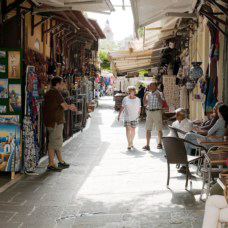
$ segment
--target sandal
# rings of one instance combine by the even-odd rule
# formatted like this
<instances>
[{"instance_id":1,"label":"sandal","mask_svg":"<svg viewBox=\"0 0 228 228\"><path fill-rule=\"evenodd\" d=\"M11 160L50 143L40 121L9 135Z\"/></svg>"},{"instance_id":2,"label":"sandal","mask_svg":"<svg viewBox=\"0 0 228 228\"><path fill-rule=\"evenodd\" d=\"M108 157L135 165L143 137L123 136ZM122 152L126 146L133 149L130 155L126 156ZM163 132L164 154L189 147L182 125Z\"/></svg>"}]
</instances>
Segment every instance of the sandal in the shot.
<instances>
[{"instance_id":1,"label":"sandal","mask_svg":"<svg viewBox=\"0 0 228 228\"><path fill-rule=\"evenodd\" d=\"M145 146L141 149L146 150L150 151L150 146L147 145Z\"/></svg>"},{"instance_id":2,"label":"sandal","mask_svg":"<svg viewBox=\"0 0 228 228\"><path fill-rule=\"evenodd\" d=\"M158 144L157 147L157 149L163 149L162 144Z\"/></svg>"},{"instance_id":3,"label":"sandal","mask_svg":"<svg viewBox=\"0 0 228 228\"><path fill-rule=\"evenodd\" d=\"M48 165L47 170L57 172L61 172L62 170L62 169L55 166L49 166Z\"/></svg>"}]
</instances>

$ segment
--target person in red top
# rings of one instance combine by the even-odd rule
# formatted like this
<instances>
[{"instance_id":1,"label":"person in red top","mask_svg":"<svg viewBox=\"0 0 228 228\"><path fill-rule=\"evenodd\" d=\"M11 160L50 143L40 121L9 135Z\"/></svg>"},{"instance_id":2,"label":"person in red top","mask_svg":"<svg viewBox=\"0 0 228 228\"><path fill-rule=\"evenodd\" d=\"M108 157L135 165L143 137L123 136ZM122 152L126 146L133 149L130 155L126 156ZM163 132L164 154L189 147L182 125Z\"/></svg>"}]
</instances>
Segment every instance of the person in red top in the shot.
<instances>
[{"instance_id":1,"label":"person in red top","mask_svg":"<svg viewBox=\"0 0 228 228\"><path fill-rule=\"evenodd\" d=\"M75 105L69 105L65 103L64 99L60 93L64 86L62 78L58 77L54 77L51 82L51 87L49 91L45 94L44 99L44 121L47 128L48 134L48 151L49 161L48 170L60 172L63 168L69 168L70 165L65 162L62 157L63 132L64 122L65 122L64 113L65 110L70 110L76 113L77 109ZM55 152L59 162L57 167L54 162L54 158Z\"/></svg>"}]
</instances>

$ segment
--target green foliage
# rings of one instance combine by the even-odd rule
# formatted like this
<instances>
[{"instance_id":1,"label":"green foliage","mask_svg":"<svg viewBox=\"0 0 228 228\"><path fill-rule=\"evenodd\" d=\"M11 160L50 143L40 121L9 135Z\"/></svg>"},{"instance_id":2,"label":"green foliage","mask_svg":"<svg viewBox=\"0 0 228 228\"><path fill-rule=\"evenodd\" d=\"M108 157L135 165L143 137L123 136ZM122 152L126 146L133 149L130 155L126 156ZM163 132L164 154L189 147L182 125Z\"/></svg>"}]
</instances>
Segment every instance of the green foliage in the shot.
<instances>
[{"instance_id":1,"label":"green foliage","mask_svg":"<svg viewBox=\"0 0 228 228\"><path fill-rule=\"evenodd\" d=\"M110 61L109 61L107 52L101 50L99 56L100 60L101 64L100 62L101 68L102 70L106 70L110 71Z\"/></svg>"},{"instance_id":2,"label":"green foliage","mask_svg":"<svg viewBox=\"0 0 228 228\"><path fill-rule=\"evenodd\" d=\"M141 38L144 36L144 27L140 27L138 30L138 37Z\"/></svg>"},{"instance_id":3,"label":"green foliage","mask_svg":"<svg viewBox=\"0 0 228 228\"><path fill-rule=\"evenodd\" d=\"M144 76L144 74L148 74L148 70L139 70L138 72L140 76Z\"/></svg>"}]
</instances>

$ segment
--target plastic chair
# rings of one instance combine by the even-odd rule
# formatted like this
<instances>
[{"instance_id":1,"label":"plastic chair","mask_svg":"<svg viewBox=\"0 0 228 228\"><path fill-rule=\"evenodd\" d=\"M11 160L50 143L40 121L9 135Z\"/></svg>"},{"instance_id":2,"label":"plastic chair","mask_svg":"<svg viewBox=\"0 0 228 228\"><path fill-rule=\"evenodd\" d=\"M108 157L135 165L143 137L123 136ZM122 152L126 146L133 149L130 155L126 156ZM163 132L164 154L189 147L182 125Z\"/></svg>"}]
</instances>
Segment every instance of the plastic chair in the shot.
<instances>
[{"instance_id":1,"label":"plastic chair","mask_svg":"<svg viewBox=\"0 0 228 228\"><path fill-rule=\"evenodd\" d=\"M189 169L189 164L194 162L202 158L202 156L193 156L187 155L186 146L185 148L185 143L188 143L197 147L199 147L206 151L206 148L202 147L204 146L197 145L193 143L186 140L175 137L163 137L162 140L166 154L168 171L167 178L167 188L169 187L170 173L170 164L182 164L186 165L186 180L185 189L187 189L189 176L191 181L191 177Z\"/></svg>"}]
</instances>

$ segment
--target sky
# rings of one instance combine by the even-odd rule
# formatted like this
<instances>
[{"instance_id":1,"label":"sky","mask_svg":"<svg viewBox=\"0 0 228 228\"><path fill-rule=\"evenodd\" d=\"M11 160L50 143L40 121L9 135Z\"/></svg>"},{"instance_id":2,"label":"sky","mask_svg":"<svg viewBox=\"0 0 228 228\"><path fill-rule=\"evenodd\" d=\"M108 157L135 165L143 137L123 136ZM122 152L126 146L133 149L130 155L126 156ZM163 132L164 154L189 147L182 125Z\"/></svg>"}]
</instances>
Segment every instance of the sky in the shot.
<instances>
[{"instance_id":1,"label":"sky","mask_svg":"<svg viewBox=\"0 0 228 228\"><path fill-rule=\"evenodd\" d=\"M114 40L117 41L123 40L124 38L135 35L134 34L134 22L131 8L130 7L126 7L124 11L121 7L115 7L115 12L112 12L110 15L93 13L88 12L87 14L89 18L97 20L98 23L102 29L103 30L105 26L106 21L109 20L109 23L112 30L114 34ZM122 5L122 0L111 0L112 4L115 5ZM130 0L125 0L125 5L130 5Z\"/></svg>"}]
</instances>

